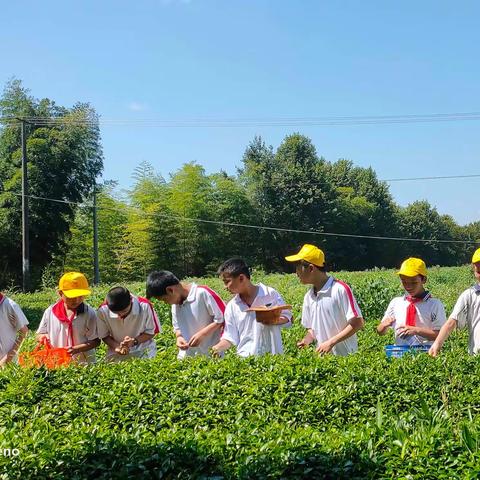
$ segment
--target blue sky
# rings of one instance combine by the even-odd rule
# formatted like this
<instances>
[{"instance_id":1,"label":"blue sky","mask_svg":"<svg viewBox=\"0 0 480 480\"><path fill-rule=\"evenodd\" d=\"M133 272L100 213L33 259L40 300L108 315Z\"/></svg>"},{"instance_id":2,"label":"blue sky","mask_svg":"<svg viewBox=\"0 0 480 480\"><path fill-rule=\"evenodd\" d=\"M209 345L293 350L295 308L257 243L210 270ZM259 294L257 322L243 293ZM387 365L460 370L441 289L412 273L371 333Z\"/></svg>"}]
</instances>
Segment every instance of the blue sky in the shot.
<instances>
[{"instance_id":1,"label":"blue sky","mask_svg":"<svg viewBox=\"0 0 480 480\"><path fill-rule=\"evenodd\" d=\"M228 0L48 1L28 0L22 3L2 1L0 23L0 86L13 76L20 78L36 97L48 97L67 107L78 101L89 101L103 118L127 120L159 119L163 120L298 117L425 114L480 111L480 28L480 3L475 1L338 1ZM480 173L477 159L480 149L479 120L442 123L314 127L170 128L104 125L102 131L105 159L104 178L118 180L121 187L129 187L134 168L142 161L149 161L165 178L187 161L197 161L210 173L222 169L234 174L248 143L258 134L276 148L287 134L297 131L311 138L319 154L331 162L344 157L361 166L372 166L381 178L475 174ZM461 224L480 219L480 205L475 195L480 178L392 183L391 192L401 206L418 199L426 199L442 213L450 214Z\"/></svg>"}]
</instances>

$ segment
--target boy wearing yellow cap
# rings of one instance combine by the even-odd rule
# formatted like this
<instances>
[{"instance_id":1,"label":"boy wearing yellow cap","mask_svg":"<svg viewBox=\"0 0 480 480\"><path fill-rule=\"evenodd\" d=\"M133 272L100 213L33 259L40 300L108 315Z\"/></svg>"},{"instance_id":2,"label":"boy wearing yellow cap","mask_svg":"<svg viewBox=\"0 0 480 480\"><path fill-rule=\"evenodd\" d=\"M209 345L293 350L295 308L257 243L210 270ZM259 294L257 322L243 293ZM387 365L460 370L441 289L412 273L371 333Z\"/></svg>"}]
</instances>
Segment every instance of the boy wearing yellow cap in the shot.
<instances>
[{"instance_id":1,"label":"boy wearing yellow cap","mask_svg":"<svg viewBox=\"0 0 480 480\"><path fill-rule=\"evenodd\" d=\"M474 253L472 257L472 266L475 278L477 283L463 292L458 299L449 318L441 329L435 341L429 351L429 355L434 357L438 355L445 341L454 329L457 327L461 329L467 327L469 331L469 342L468 349L470 354L478 354L480 351L480 247Z\"/></svg>"},{"instance_id":2,"label":"boy wearing yellow cap","mask_svg":"<svg viewBox=\"0 0 480 480\"><path fill-rule=\"evenodd\" d=\"M95 361L95 349L100 343L97 333L97 318L95 310L84 302L85 297L91 293L86 277L80 272L68 272L61 277L58 287L59 300L45 310L37 332L37 340L40 341L46 337L54 348L65 347L77 362L90 363Z\"/></svg>"},{"instance_id":3,"label":"boy wearing yellow cap","mask_svg":"<svg viewBox=\"0 0 480 480\"><path fill-rule=\"evenodd\" d=\"M325 264L324 252L314 245L305 244L297 254L285 257L286 261L296 263L296 273L301 283L312 285L304 297L302 312L302 324L307 330L307 334L297 345L302 348L316 340L317 343L316 351L320 354L331 353L337 355L344 356L357 351L358 345L356 332L364 326L364 320L356 300L350 287L345 283L327 274Z\"/></svg>"},{"instance_id":4,"label":"boy wearing yellow cap","mask_svg":"<svg viewBox=\"0 0 480 480\"><path fill-rule=\"evenodd\" d=\"M8 363L17 360L17 353L24 339L28 332L28 321L18 304L0 292L0 367L4 367Z\"/></svg>"},{"instance_id":5,"label":"boy wearing yellow cap","mask_svg":"<svg viewBox=\"0 0 480 480\"><path fill-rule=\"evenodd\" d=\"M444 306L441 301L433 297L424 287L427 280L427 270L424 261L418 258L411 257L405 260L397 273L407 294L395 298L390 302L382 320L377 329L378 335L384 335L392 327L395 332L395 345L420 345L429 344L435 340L446 319Z\"/></svg>"}]
</instances>

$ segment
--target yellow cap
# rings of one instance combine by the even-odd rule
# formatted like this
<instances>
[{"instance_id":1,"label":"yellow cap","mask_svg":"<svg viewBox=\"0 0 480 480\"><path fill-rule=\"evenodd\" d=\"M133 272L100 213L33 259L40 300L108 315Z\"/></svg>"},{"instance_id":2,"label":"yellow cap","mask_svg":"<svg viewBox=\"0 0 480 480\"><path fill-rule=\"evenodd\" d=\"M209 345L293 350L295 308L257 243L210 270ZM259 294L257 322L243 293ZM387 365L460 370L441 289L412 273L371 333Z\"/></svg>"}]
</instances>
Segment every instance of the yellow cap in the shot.
<instances>
[{"instance_id":1,"label":"yellow cap","mask_svg":"<svg viewBox=\"0 0 480 480\"><path fill-rule=\"evenodd\" d=\"M421 275L425 277L427 276L427 271L426 266L424 261L418 258L410 257L404 261L401 265L400 269L397 273L398 275L402 275L410 277L415 277L413 276Z\"/></svg>"},{"instance_id":2,"label":"yellow cap","mask_svg":"<svg viewBox=\"0 0 480 480\"><path fill-rule=\"evenodd\" d=\"M317 247L313 245L309 244L304 244L298 253L284 258L290 262L295 262L303 260L310 263L320 267L324 266L325 262L325 256L323 251Z\"/></svg>"},{"instance_id":3,"label":"yellow cap","mask_svg":"<svg viewBox=\"0 0 480 480\"><path fill-rule=\"evenodd\" d=\"M472 257L472 263L475 263L480 262L480 248L478 248L474 253Z\"/></svg>"},{"instance_id":4,"label":"yellow cap","mask_svg":"<svg viewBox=\"0 0 480 480\"><path fill-rule=\"evenodd\" d=\"M61 292L68 298L73 298L83 296L90 295L91 293L88 282L86 278L82 273L76 272L68 272L63 275L60 280L58 287Z\"/></svg>"}]
</instances>

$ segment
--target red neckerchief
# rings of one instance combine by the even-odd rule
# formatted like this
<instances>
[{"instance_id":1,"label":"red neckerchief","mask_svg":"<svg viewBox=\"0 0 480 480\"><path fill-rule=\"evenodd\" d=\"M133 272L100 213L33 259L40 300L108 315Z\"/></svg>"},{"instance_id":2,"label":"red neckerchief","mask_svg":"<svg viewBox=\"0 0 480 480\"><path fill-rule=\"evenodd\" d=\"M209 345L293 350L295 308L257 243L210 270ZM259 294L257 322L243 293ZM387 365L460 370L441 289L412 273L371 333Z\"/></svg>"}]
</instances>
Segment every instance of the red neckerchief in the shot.
<instances>
[{"instance_id":1,"label":"red neckerchief","mask_svg":"<svg viewBox=\"0 0 480 480\"><path fill-rule=\"evenodd\" d=\"M1 292L0 294L0 305L2 304L5 298L5 297Z\"/></svg>"},{"instance_id":2,"label":"red neckerchief","mask_svg":"<svg viewBox=\"0 0 480 480\"><path fill-rule=\"evenodd\" d=\"M405 326L416 326L416 315L417 311L415 305L415 304L424 300L428 298L430 292L426 291L419 297L413 297L409 295L405 297L409 304L407 308L406 317L406 321Z\"/></svg>"},{"instance_id":3,"label":"red neckerchief","mask_svg":"<svg viewBox=\"0 0 480 480\"><path fill-rule=\"evenodd\" d=\"M68 327L68 335L72 341L70 346L74 347L73 327L72 322L76 315L78 309L75 309L70 317L67 316L66 309L64 302L60 299L52 308L52 311L56 318L63 323L66 323Z\"/></svg>"}]
</instances>

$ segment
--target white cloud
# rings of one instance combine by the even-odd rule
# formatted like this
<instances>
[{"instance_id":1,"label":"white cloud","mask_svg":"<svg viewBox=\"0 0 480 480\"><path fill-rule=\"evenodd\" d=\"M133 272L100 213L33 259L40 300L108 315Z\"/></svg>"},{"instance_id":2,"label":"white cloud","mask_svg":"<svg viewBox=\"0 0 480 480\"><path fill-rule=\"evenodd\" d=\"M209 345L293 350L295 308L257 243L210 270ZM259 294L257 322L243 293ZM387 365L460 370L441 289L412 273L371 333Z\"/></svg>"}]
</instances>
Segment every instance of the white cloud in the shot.
<instances>
[{"instance_id":1,"label":"white cloud","mask_svg":"<svg viewBox=\"0 0 480 480\"><path fill-rule=\"evenodd\" d=\"M132 111L143 111L148 109L147 105L143 103L135 101L131 101L128 106L128 108Z\"/></svg>"}]
</instances>

